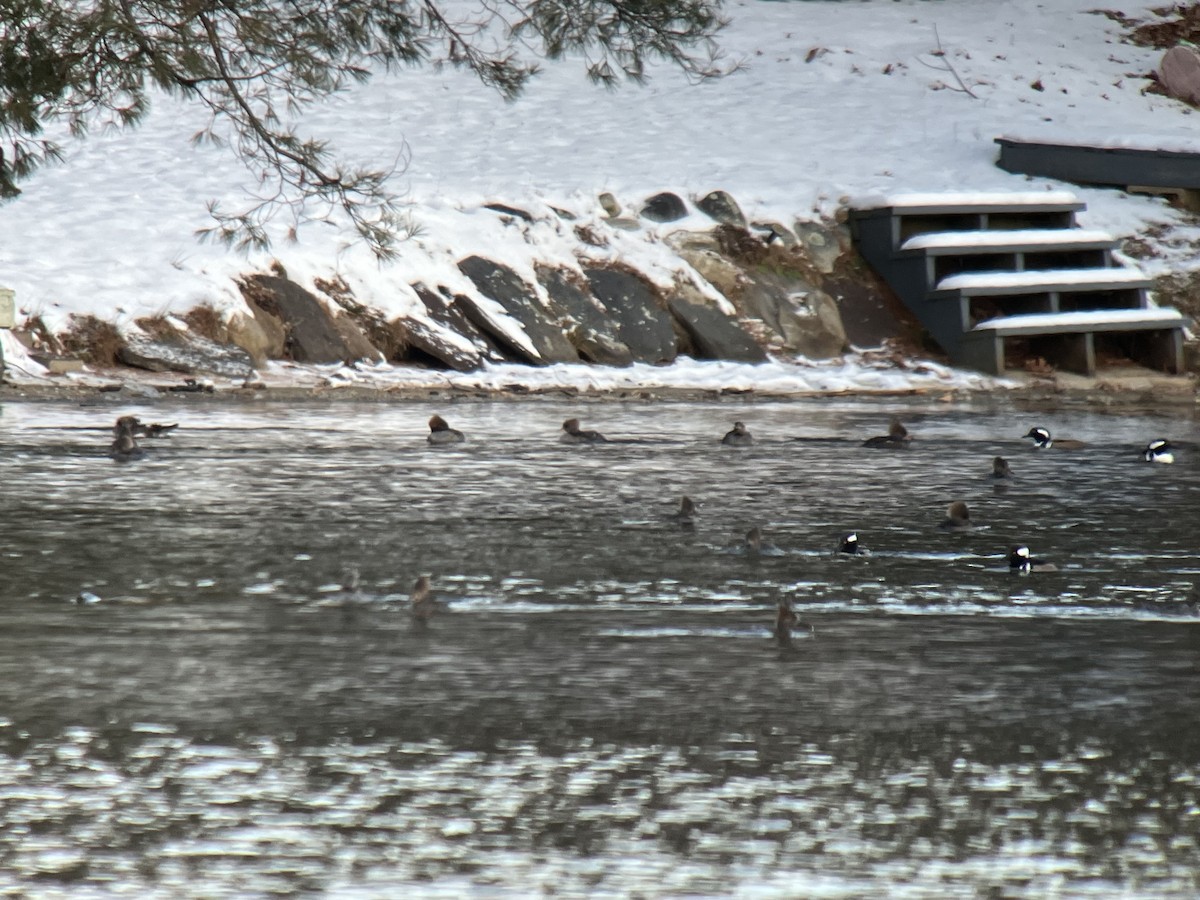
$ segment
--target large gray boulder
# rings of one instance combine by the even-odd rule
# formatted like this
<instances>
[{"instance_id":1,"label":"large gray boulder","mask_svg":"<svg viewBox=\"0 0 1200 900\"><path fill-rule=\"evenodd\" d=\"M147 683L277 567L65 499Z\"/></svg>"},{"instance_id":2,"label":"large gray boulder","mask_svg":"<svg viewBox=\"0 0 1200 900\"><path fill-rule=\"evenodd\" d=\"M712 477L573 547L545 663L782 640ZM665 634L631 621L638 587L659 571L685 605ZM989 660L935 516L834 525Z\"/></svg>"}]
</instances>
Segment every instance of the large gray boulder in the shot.
<instances>
[{"instance_id":1,"label":"large gray boulder","mask_svg":"<svg viewBox=\"0 0 1200 900\"><path fill-rule=\"evenodd\" d=\"M593 363L626 367L633 362L633 356L628 346L620 340L617 324L610 319L604 307L567 272L556 268L543 268L538 271L539 281L556 307L564 313L568 321L567 335L583 359Z\"/></svg>"},{"instance_id":2,"label":"large gray boulder","mask_svg":"<svg viewBox=\"0 0 1200 900\"><path fill-rule=\"evenodd\" d=\"M620 341L629 348L633 361L656 364L672 362L679 351L670 317L660 305L656 295L641 279L621 270L588 268L584 272L593 294L606 310L615 324Z\"/></svg>"},{"instance_id":3,"label":"large gray boulder","mask_svg":"<svg viewBox=\"0 0 1200 900\"><path fill-rule=\"evenodd\" d=\"M680 220L688 215L686 204L678 195L668 192L662 192L649 198L645 201L641 211L642 216L656 222L664 223Z\"/></svg>"},{"instance_id":4,"label":"large gray boulder","mask_svg":"<svg viewBox=\"0 0 1200 900\"><path fill-rule=\"evenodd\" d=\"M736 321L714 305L696 302L681 296L674 296L668 302L670 310L681 323L690 338L698 358L753 363L766 362L767 355L750 334L740 327Z\"/></svg>"},{"instance_id":5,"label":"large gray boulder","mask_svg":"<svg viewBox=\"0 0 1200 900\"><path fill-rule=\"evenodd\" d=\"M408 317L402 319L407 345L436 362L458 371L470 371L480 367L486 361L503 361L505 357L486 336L448 298L420 283L413 286L427 314L424 318ZM421 358L416 354L407 351L405 357L411 361Z\"/></svg>"},{"instance_id":6,"label":"large gray boulder","mask_svg":"<svg viewBox=\"0 0 1200 900\"><path fill-rule=\"evenodd\" d=\"M367 348L374 349L353 323L347 320L337 323L324 305L312 294L289 279L276 275L252 275L242 283L243 292L259 307L282 322L286 332L285 353L296 362L317 363L345 362L378 356L378 352L371 353ZM348 344L347 337L356 336Z\"/></svg>"},{"instance_id":7,"label":"large gray boulder","mask_svg":"<svg viewBox=\"0 0 1200 900\"><path fill-rule=\"evenodd\" d=\"M715 190L696 201L696 206L715 221L738 228L745 229L747 225L746 217L733 197L728 193L722 190Z\"/></svg>"},{"instance_id":8,"label":"large gray boulder","mask_svg":"<svg viewBox=\"0 0 1200 900\"><path fill-rule=\"evenodd\" d=\"M1193 105L1200 105L1200 51L1190 46L1178 45L1167 50L1159 64L1159 80L1168 95Z\"/></svg>"},{"instance_id":9,"label":"large gray boulder","mask_svg":"<svg viewBox=\"0 0 1200 900\"><path fill-rule=\"evenodd\" d=\"M189 332L171 332L157 337L141 334L127 334L118 355L120 361L130 366L157 372L176 372L190 374L211 375L241 380L251 375L255 367L249 353L235 345L219 343Z\"/></svg>"},{"instance_id":10,"label":"large gray boulder","mask_svg":"<svg viewBox=\"0 0 1200 900\"><path fill-rule=\"evenodd\" d=\"M482 257L473 256L459 262L459 268L474 284L481 294L499 304L507 315L526 337L533 353L514 337L504 323L497 320L492 312L470 297L464 296L457 298L467 316L493 339L525 360L535 364L547 364L579 361L579 355L564 333L559 316L542 304L534 289L509 268Z\"/></svg>"}]
</instances>

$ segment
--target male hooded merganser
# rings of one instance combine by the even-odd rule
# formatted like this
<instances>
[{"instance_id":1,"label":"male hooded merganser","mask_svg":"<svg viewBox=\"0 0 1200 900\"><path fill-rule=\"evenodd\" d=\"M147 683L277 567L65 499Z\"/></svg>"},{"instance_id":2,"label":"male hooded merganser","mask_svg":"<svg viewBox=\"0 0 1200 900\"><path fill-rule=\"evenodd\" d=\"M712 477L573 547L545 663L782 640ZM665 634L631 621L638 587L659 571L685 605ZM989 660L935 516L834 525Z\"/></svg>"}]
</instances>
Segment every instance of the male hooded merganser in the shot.
<instances>
[{"instance_id":1,"label":"male hooded merganser","mask_svg":"<svg viewBox=\"0 0 1200 900\"><path fill-rule=\"evenodd\" d=\"M1148 462L1152 462L1169 464L1174 462L1173 448L1169 441L1162 439L1157 439L1148 443L1142 455L1144 460Z\"/></svg>"},{"instance_id":2,"label":"male hooded merganser","mask_svg":"<svg viewBox=\"0 0 1200 900\"><path fill-rule=\"evenodd\" d=\"M1011 479L1013 475L1010 465L1004 458L998 456L993 459L993 467L991 477L998 480L1004 480Z\"/></svg>"},{"instance_id":3,"label":"male hooded merganser","mask_svg":"<svg viewBox=\"0 0 1200 900\"><path fill-rule=\"evenodd\" d=\"M912 439L904 425L898 419L893 418L889 426L888 434L872 437L864 441L862 446L866 447L890 449L904 449L909 447Z\"/></svg>"},{"instance_id":4,"label":"male hooded merganser","mask_svg":"<svg viewBox=\"0 0 1200 900\"><path fill-rule=\"evenodd\" d=\"M461 431L451 428L445 420L439 415L433 415L429 421L430 433L426 441L433 445L442 445L463 442L466 438Z\"/></svg>"},{"instance_id":5,"label":"male hooded merganser","mask_svg":"<svg viewBox=\"0 0 1200 900\"><path fill-rule=\"evenodd\" d=\"M938 528L944 530L961 530L973 528L973 524L970 519L967 505L962 501L954 501L947 507L947 517L939 523Z\"/></svg>"},{"instance_id":6,"label":"male hooded merganser","mask_svg":"<svg viewBox=\"0 0 1200 900\"><path fill-rule=\"evenodd\" d=\"M1057 571L1057 566L1042 559L1031 557L1027 546L1012 546L1008 557L1011 570L1025 573L1033 571Z\"/></svg>"},{"instance_id":7,"label":"male hooded merganser","mask_svg":"<svg viewBox=\"0 0 1200 900\"><path fill-rule=\"evenodd\" d=\"M868 551L860 545L857 532L850 532L843 536L840 542L837 552L842 554L855 555L865 554Z\"/></svg>"},{"instance_id":8,"label":"male hooded merganser","mask_svg":"<svg viewBox=\"0 0 1200 900\"><path fill-rule=\"evenodd\" d=\"M743 423L739 421L734 423L733 429L725 434L722 440L723 445L738 446L749 446L753 444L753 439Z\"/></svg>"},{"instance_id":9,"label":"male hooded merganser","mask_svg":"<svg viewBox=\"0 0 1200 900\"><path fill-rule=\"evenodd\" d=\"M694 528L694 518L697 512L697 506L689 497L683 496L680 503L680 507L677 512L667 516L668 519L675 522L681 527L687 529Z\"/></svg>"},{"instance_id":10,"label":"male hooded merganser","mask_svg":"<svg viewBox=\"0 0 1200 900\"><path fill-rule=\"evenodd\" d=\"M410 610L413 621L420 627L427 626L430 619L437 609L437 604L432 594L430 576L422 575L416 580L411 594L410 605Z\"/></svg>"},{"instance_id":11,"label":"male hooded merganser","mask_svg":"<svg viewBox=\"0 0 1200 900\"><path fill-rule=\"evenodd\" d=\"M144 451L139 447L135 438L133 424L128 421L131 417L121 417L114 428L115 438L110 447L110 455L115 461L122 462L139 458L144 455Z\"/></svg>"},{"instance_id":12,"label":"male hooded merganser","mask_svg":"<svg viewBox=\"0 0 1200 900\"><path fill-rule=\"evenodd\" d=\"M563 434L559 437L561 442L570 443L598 443L608 441L605 437L597 431L589 430L581 430L579 418L571 418L564 421L562 425Z\"/></svg>"},{"instance_id":13,"label":"male hooded merganser","mask_svg":"<svg viewBox=\"0 0 1200 900\"><path fill-rule=\"evenodd\" d=\"M1033 440L1034 449L1053 449L1067 450L1080 449L1086 446L1084 442L1072 439L1053 439L1047 429L1040 427L1034 427L1023 436Z\"/></svg>"}]
</instances>

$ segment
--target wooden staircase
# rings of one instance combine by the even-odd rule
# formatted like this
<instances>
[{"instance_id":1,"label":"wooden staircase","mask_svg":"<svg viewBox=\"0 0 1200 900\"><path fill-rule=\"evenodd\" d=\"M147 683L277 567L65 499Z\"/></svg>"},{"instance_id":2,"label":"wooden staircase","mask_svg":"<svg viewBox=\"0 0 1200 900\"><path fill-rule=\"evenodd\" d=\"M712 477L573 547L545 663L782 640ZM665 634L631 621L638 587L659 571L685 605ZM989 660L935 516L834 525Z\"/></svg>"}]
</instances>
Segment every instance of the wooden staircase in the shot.
<instances>
[{"instance_id":1,"label":"wooden staircase","mask_svg":"<svg viewBox=\"0 0 1200 900\"><path fill-rule=\"evenodd\" d=\"M1175 310L1150 306L1151 279L1135 268L1120 263L1113 254L1118 244L1109 234L1077 228L1076 213L1086 207L1069 193L902 195L851 210L852 235L863 257L887 282L956 364L998 374L1039 357L1058 367L1088 375L1096 373L1097 355L1121 357L1175 374L1182 372L1184 318Z\"/></svg>"}]
</instances>

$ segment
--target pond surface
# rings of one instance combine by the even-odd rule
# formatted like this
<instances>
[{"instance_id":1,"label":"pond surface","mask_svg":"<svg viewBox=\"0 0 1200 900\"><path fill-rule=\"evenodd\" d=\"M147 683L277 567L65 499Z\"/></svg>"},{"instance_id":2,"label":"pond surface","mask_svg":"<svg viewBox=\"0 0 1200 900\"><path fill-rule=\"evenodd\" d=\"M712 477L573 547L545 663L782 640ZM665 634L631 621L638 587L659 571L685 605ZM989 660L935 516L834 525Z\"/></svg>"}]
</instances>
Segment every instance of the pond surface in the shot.
<instances>
[{"instance_id":1,"label":"pond surface","mask_svg":"<svg viewBox=\"0 0 1200 900\"><path fill-rule=\"evenodd\" d=\"M0 891L69 896L203 897L318 892L341 897L447 896L1194 897L1200 889L1200 428L1190 412L1127 416L914 402L576 404L530 402L306 406L6 404L0 422ZM131 464L107 459L111 422L126 412L182 425ZM426 630L413 627L407 594L419 574L431 574L442 608ZM812 629L782 648L769 635L778 600L788 597ZM906 452L863 449L861 438L884 432L895 411L917 438ZM1084 450L1035 452L1020 437L1034 424L1089 442ZM1004 557L1014 541L1057 563L1060 571L1012 575ZM558 425L573 414L614 440L600 446L561 446ZM463 446L427 448L424 422L435 411L469 434ZM1186 444L1174 466L1140 463L1139 448L1160 435ZM979 528L946 534L936 527L951 500L965 499ZM734 419L744 420L758 443L744 450L719 445ZM684 494L702 504L693 531L669 520ZM1008 457L1017 476L1003 492L988 478L994 455ZM831 552L850 529L873 554L856 559ZM742 536L759 525L771 552L747 554Z\"/></svg>"}]
</instances>

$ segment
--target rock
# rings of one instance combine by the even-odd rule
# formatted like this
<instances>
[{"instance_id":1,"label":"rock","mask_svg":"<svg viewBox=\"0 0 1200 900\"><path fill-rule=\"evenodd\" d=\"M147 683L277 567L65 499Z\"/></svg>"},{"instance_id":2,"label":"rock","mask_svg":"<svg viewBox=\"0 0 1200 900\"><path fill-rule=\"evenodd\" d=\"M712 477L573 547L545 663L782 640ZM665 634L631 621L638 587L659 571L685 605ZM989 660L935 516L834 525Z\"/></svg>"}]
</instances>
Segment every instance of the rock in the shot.
<instances>
[{"instance_id":1,"label":"rock","mask_svg":"<svg viewBox=\"0 0 1200 900\"><path fill-rule=\"evenodd\" d=\"M531 214L524 210L501 203L486 203L483 208L505 215L513 217L528 222L533 222L534 218Z\"/></svg>"},{"instance_id":2,"label":"rock","mask_svg":"<svg viewBox=\"0 0 1200 900\"><path fill-rule=\"evenodd\" d=\"M599 195L598 200L606 215L612 218L620 216L622 211L621 205L617 201L613 194L609 192L604 192Z\"/></svg>"},{"instance_id":3,"label":"rock","mask_svg":"<svg viewBox=\"0 0 1200 900\"><path fill-rule=\"evenodd\" d=\"M564 333L559 321L560 317L544 306L534 290L509 268L482 257L473 256L459 262L459 268L475 285L483 295L499 304L515 326L519 328L521 335L514 335L512 326L496 320L494 313L478 303L474 298L464 296L457 299L470 319L495 340L535 365L579 361L579 355Z\"/></svg>"},{"instance_id":4,"label":"rock","mask_svg":"<svg viewBox=\"0 0 1200 900\"><path fill-rule=\"evenodd\" d=\"M715 190L696 201L696 206L711 218L718 222L740 228L745 228L747 224L746 219L738 204L731 195L722 190Z\"/></svg>"},{"instance_id":5,"label":"rock","mask_svg":"<svg viewBox=\"0 0 1200 900\"><path fill-rule=\"evenodd\" d=\"M421 356L428 357L439 364L457 371L469 371L479 368L485 360L500 361L505 358L470 321L447 298L416 283L413 287L428 314L428 320L411 317L401 319L408 347L404 358L410 361L422 361ZM414 348L420 355L413 353Z\"/></svg>"},{"instance_id":6,"label":"rock","mask_svg":"<svg viewBox=\"0 0 1200 900\"><path fill-rule=\"evenodd\" d=\"M594 296L601 303L616 326L616 332L620 341L629 348L633 362L669 363L677 356L678 348L670 317L659 305L656 296L647 285L638 278L620 270L589 268L584 273Z\"/></svg>"},{"instance_id":7,"label":"rock","mask_svg":"<svg viewBox=\"0 0 1200 900\"><path fill-rule=\"evenodd\" d=\"M788 248L792 248L798 246L798 239L792 231L780 223L769 221L756 221L751 223L751 229L762 233L762 237L769 246L776 243Z\"/></svg>"},{"instance_id":8,"label":"rock","mask_svg":"<svg viewBox=\"0 0 1200 900\"><path fill-rule=\"evenodd\" d=\"M362 330L350 316L343 313L333 316L334 328L346 347L348 361L363 360L374 362L382 362L387 361L385 355L366 336Z\"/></svg>"},{"instance_id":9,"label":"rock","mask_svg":"<svg viewBox=\"0 0 1200 900\"><path fill-rule=\"evenodd\" d=\"M671 311L683 325L696 350L697 358L726 360L739 362L758 363L767 361L767 355L750 334L741 328L733 318L713 306L702 304L677 296L671 299L668 304Z\"/></svg>"},{"instance_id":10,"label":"rock","mask_svg":"<svg viewBox=\"0 0 1200 900\"><path fill-rule=\"evenodd\" d=\"M1178 45L1167 50L1159 65L1159 79L1168 95L1194 105L1200 105L1200 52L1191 46Z\"/></svg>"},{"instance_id":11,"label":"rock","mask_svg":"<svg viewBox=\"0 0 1200 900\"><path fill-rule=\"evenodd\" d=\"M250 310L251 315L235 314L224 323L224 329L228 340L245 350L252 358L256 366L262 366L268 359L278 359L284 357L286 340L286 329L278 318L268 313L248 298L243 298Z\"/></svg>"},{"instance_id":12,"label":"rock","mask_svg":"<svg viewBox=\"0 0 1200 900\"><path fill-rule=\"evenodd\" d=\"M582 358L589 362L606 365L625 366L632 363L633 357L629 348L620 340L616 324L609 318L606 310L595 298L560 269L545 268L538 271L539 280L556 307L562 310L569 320L567 335Z\"/></svg>"},{"instance_id":13,"label":"rock","mask_svg":"<svg viewBox=\"0 0 1200 900\"><path fill-rule=\"evenodd\" d=\"M662 192L647 199L642 207L641 216L656 222L670 222L685 218L689 213L683 200L675 194L668 192Z\"/></svg>"},{"instance_id":14,"label":"rock","mask_svg":"<svg viewBox=\"0 0 1200 900\"><path fill-rule=\"evenodd\" d=\"M157 372L173 371L188 374L206 374L232 378L245 378L254 370L253 361L248 353L235 345L219 343L188 332L177 332L156 338L134 333L126 335L118 356L124 364Z\"/></svg>"},{"instance_id":15,"label":"rock","mask_svg":"<svg viewBox=\"0 0 1200 900\"><path fill-rule=\"evenodd\" d=\"M836 233L819 223L798 221L795 224L795 233L807 257L815 269L823 274L828 274L834 271L835 265L842 252L841 245Z\"/></svg>"},{"instance_id":16,"label":"rock","mask_svg":"<svg viewBox=\"0 0 1200 900\"><path fill-rule=\"evenodd\" d=\"M359 358L347 345L331 315L315 296L288 279L273 275L255 275L246 279L242 286L243 292L263 310L279 319L285 327L285 355L298 362L313 363L347 362Z\"/></svg>"}]
</instances>

